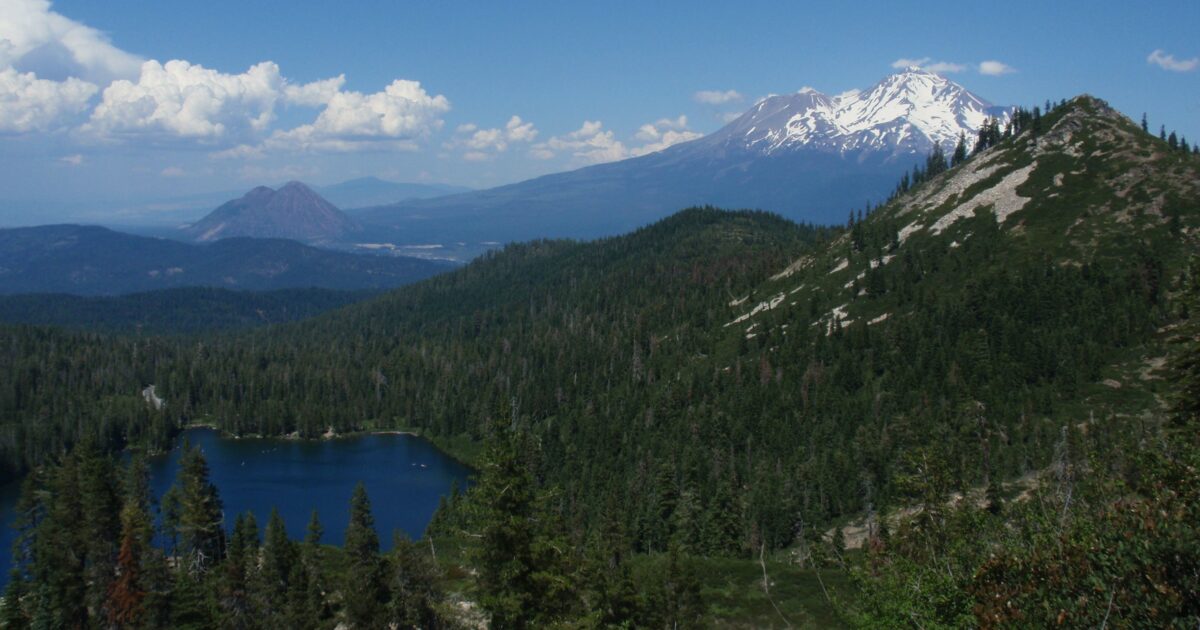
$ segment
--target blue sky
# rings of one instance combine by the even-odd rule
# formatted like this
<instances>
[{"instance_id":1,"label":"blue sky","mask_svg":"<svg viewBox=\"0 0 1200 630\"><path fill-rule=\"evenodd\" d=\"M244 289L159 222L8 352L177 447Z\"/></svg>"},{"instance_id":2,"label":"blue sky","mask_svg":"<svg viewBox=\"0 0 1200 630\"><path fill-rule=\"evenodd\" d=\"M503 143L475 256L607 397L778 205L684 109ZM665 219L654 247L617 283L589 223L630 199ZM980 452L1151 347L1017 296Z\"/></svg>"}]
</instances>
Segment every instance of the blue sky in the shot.
<instances>
[{"instance_id":1,"label":"blue sky","mask_svg":"<svg viewBox=\"0 0 1200 630\"><path fill-rule=\"evenodd\" d=\"M1162 124L1200 142L1200 2L1157 2L1147 8L1124 2L924 2L908 6L893 2L820 3L743 1L719 6L692 2L350 2L167 2L160 0L0 0L0 62L0 223L38 223L78 216L86 208L301 179L322 185L368 174L398 181L429 181L484 187L637 154L710 132L761 96L811 87L833 94L874 84L900 59L921 60L995 104L1031 104L1089 91L1136 118L1145 110L1155 128Z\"/></svg>"}]
</instances>

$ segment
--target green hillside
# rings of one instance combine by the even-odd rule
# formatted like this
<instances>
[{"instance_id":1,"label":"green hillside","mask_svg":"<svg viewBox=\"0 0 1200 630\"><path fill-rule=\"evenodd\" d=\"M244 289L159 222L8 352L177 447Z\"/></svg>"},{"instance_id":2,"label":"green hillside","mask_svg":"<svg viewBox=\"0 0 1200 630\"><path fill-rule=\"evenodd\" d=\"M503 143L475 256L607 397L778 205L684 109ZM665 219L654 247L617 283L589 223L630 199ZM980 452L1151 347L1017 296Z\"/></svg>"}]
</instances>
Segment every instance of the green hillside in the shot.
<instances>
[{"instance_id":1,"label":"green hillside","mask_svg":"<svg viewBox=\"0 0 1200 630\"><path fill-rule=\"evenodd\" d=\"M216 288L190 287L116 296L90 297L61 294L29 294L0 296L0 322L45 325L96 331L151 334L187 334L249 328L305 319L320 313L366 299L377 293L373 291L343 291L328 289L289 289L259 292L242 292Z\"/></svg>"},{"instance_id":2,"label":"green hillside","mask_svg":"<svg viewBox=\"0 0 1200 630\"><path fill-rule=\"evenodd\" d=\"M1098 625L1079 577L1053 602L1029 566L1083 571L1053 556L1054 541L1085 556L1128 519L1111 501L1125 496L1136 506L1162 506L1164 541L1143 531L1149 555L1089 557L1087 567L1106 578L1150 565L1187 568L1196 478L1168 420L1177 385L1164 378L1196 310L1183 297L1196 278L1187 269L1200 244L1200 158L1168 147L1095 98L1082 96L1020 122L957 165L918 173L892 200L837 230L799 226L767 213L691 209L625 236L591 242L545 241L509 246L460 269L302 322L187 342L76 334L25 327L0 328L0 453L10 474L30 468L86 435L111 449L139 439L160 444L180 425L204 421L238 435L399 428L416 430L482 467L481 483L441 509L429 531L435 539L467 535L482 548L456 569L498 620L531 601L542 602L534 623L565 626L619 600L624 582L606 582L595 562L623 569L626 554L658 571L638 595L645 606L662 596L683 616L680 594L653 585L680 583L679 566L725 566L733 574L793 563L803 600L813 594L809 566L849 571L860 593L837 601L838 621L871 626L1046 622ZM1127 618L1155 625L1161 615L1187 615L1196 580L1169 576L1121 591L1086 583ZM732 600L712 596L702 618L736 626L728 611L754 609L755 623L776 623L741 581ZM1009 582L1030 588L1005 595L1024 609L996 611L987 603ZM152 382L169 407L148 412L136 395ZM812 619L827 619L831 597L807 608ZM841 525L862 524L866 534L847 543ZM1181 494L1166 498L1159 490L1173 478ZM496 578L516 570L527 582Z\"/></svg>"}]
</instances>

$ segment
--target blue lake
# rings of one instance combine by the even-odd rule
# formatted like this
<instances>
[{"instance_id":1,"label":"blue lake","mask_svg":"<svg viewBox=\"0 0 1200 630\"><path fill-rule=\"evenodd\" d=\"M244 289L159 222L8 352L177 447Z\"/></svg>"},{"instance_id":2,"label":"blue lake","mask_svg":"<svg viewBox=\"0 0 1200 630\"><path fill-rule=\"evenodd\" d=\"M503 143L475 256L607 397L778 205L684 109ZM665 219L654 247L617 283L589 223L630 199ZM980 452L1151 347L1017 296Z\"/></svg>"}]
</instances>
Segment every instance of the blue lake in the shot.
<instances>
[{"instance_id":1,"label":"blue lake","mask_svg":"<svg viewBox=\"0 0 1200 630\"><path fill-rule=\"evenodd\" d=\"M409 435L373 434L319 441L226 438L211 429L192 429L183 436L203 450L224 506L227 527L231 527L236 514L253 511L260 527L264 526L273 506L278 509L292 538L303 539L312 510L316 509L325 531L323 542L341 545L349 514L349 500L354 486L361 480L367 488L377 529L385 548L390 547L393 530L398 530L413 538L421 537L442 495L448 494L455 480L465 490L472 470L444 454L424 439ZM4 526L0 532L0 584L7 583L11 559L10 550L15 533L10 526L19 486L13 484L0 488L0 512ZM161 497L174 481L178 468L182 438L173 451L151 459L151 482L156 497Z\"/></svg>"}]
</instances>

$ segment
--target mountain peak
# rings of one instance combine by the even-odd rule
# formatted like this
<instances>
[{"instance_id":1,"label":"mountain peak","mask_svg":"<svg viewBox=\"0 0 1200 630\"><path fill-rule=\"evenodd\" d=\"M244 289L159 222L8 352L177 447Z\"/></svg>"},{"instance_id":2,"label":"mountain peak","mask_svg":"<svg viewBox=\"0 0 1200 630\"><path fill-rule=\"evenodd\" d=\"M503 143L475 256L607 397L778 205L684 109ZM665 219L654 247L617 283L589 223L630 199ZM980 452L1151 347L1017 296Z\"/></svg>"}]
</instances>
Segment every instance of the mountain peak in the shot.
<instances>
[{"instance_id":1,"label":"mountain peak","mask_svg":"<svg viewBox=\"0 0 1200 630\"><path fill-rule=\"evenodd\" d=\"M232 237L283 238L304 241L318 241L336 239L358 228L355 222L305 184L298 181L291 181L276 190L263 186L256 187L240 198L226 203L189 228L188 232L198 241L206 242Z\"/></svg>"},{"instance_id":2,"label":"mountain peak","mask_svg":"<svg viewBox=\"0 0 1200 630\"><path fill-rule=\"evenodd\" d=\"M718 145L723 149L768 154L806 150L839 153L877 153L890 159L927 153L936 143L950 149L962 133L972 139L989 116L1005 117L1006 113L968 91L960 85L940 75L915 66L911 66L885 77L867 91L852 90L831 98L809 86L789 95L774 95L759 101L751 110L707 138L696 142L709 146Z\"/></svg>"}]
</instances>

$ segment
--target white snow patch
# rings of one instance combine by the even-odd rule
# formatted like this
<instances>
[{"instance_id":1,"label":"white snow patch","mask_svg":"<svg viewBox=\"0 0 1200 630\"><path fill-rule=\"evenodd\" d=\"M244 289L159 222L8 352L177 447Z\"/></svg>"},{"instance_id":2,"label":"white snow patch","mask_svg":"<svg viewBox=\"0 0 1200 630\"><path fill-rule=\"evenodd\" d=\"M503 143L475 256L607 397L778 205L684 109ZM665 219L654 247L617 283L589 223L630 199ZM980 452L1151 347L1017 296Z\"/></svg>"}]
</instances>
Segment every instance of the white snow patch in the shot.
<instances>
[{"instance_id":1,"label":"white snow patch","mask_svg":"<svg viewBox=\"0 0 1200 630\"><path fill-rule=\"evenodd\" d=\"M886 320L890 315L890 313L884 313L868 321L868 325L874 325L882 322Z\"/></svg>"},{"instance_id":2,"label":"white snow patch","mask_svg":"<svg viewBox=\"0 0 1200 630\"><path fill-rule=\"evenodd\" d=\"M749 295L742 298L730 301L728 305L731 307L739 306L748 300Z\"/></svg>"},{"instance_id":3,"label":"white snow patch","mask_svg":"<svg viewBox=\"0 0 1200 630\"><path fill-rule=\"evenodd\" d=\"M841 271L847 268L849 264L847 258L841 259L829 273L830 274L836 273Z\"/></svg>"},{"instance_id":4,"label":"white snow patch","mask_svg":"<svg viewBox=\"0 0 1200 630\"><path fill-rule=\"evenodd\" d=\"M870 268L874 269L887 264L894 259L895 255L885 255L879 259L874 259L869 262Z\"/></svg>"}]
</instances>

